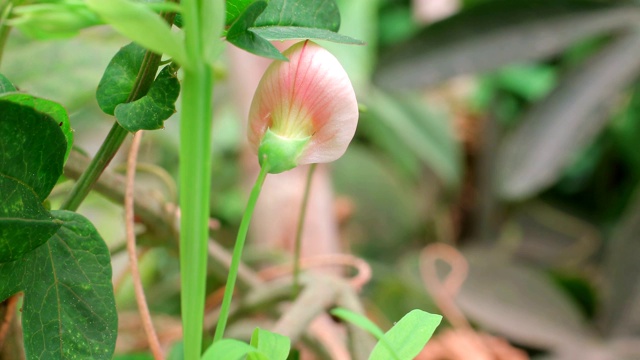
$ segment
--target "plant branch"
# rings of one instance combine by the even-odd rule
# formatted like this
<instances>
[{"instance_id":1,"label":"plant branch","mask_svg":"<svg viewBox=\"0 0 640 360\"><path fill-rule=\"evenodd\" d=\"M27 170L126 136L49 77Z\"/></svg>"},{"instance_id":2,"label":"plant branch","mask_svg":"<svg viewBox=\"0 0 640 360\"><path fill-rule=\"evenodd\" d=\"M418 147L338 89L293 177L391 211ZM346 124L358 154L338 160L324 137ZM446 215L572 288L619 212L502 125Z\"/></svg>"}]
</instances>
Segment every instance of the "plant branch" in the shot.
<instances>
[{"instance_id":1,"label":"plant branch","mask_svg":"<svg viewBox=\"0 0 640 360\"><path fill-rule=\"evenodd\" d=\"M297 225L294 249L293 268L293 298L295 298L299 292L299 282L300 262L301 250L302 236L310 192L312 178L317 165L314 163L309 166L301 208Z\"/></svg>"},{"instance_id":2,"label":"plant branch","mask_svg":"<svg viewBox=\"0 0 640 360\"><path fill-rule=\"evenodd\" d=\"M127 161L126 182L125 199L124 203L125 207L125 222L127 242L127 250L129 257L131 272L135 293L136 300L145 333L152 353L155 360L164 360L164 355L152 322L141 279L138 264L136 248L136 243L134 213L134 189L137 157L143 133L143 131L138 131L134 136Z\"/></svg>"}]
</instances>

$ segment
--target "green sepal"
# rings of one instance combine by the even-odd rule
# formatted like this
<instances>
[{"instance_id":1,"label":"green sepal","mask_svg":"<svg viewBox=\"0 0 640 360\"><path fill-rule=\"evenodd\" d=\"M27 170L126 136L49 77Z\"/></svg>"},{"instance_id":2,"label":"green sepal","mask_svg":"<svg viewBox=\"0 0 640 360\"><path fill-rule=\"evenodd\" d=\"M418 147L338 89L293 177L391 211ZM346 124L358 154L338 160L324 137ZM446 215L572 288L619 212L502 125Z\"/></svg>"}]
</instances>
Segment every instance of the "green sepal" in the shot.
<instances>
[{"instance_id":1,"label":"green sepal","mask_svg":"<svg viewBox=\"0 0 640 360\"><path fill-rule=\"evenodd\" d=\"M258 151L259 161L261 167L267 167L268 173L275 174L283 172L294 168L298 165L297 161L299 157L308 144L310 137L300 138L291 138L283 137L267 129L267 130L261 141Z\"/></svg>"}]
</instances>

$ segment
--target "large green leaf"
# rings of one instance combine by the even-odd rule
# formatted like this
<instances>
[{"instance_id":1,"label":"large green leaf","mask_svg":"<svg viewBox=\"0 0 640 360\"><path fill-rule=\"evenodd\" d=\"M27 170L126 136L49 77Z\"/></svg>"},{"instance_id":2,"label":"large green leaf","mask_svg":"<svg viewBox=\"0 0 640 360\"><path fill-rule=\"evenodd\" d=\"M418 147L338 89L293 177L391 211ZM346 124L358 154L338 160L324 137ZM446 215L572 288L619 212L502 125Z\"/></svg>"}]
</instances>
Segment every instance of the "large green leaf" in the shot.
<instances>
[{"instance_id":1,"label":"large green leaf","mask_svg":"<svg viewBox=\"0 0 640 360\"><path fill-rule=\"evenodd\" d=\"M114 115L116 106L127 101L129 96L133 89L139 69L142 64L146 50L136 43L130 43L119 50L109 63L101 79L97 89L96 96L100 108L107 114Z\"/></svg>"},{"instance_id":2,"label":"large green leaf","mask_svg":"<svg viewBox=\"0 0 640 360\"><path fill-rule=\"evenodd\" d=\"M260 16L255 23L255 27L272 26L294 26L325 29L336 32L340 29L340 15L339 10L334 0L307 0L303 2L283 0L270 0L267 8Z\"/></svg>"},{"instance_id":3,"label":"large green leaf","mask_svg":"<svg viewBox=\"0 0 640 360\"><path fill-rule=\"evenodd\" d=\"M541 59L557 53L579 39L636 25L640 19L640 9L637 5L575 0L500 0L484 2L443 21L431 25L406 42L395 48L384 51L376 76L377 83L388 88L422 87L432 85L459 74L481 72L495 69L510 63Z\"/></svg>"},{"instance_id":4,"label":"large green leaf","mask_svg":"<svg viewBox=\"0 0 640 360\"><path fill-rule=\"evenodd\" d=\"M226 17L225 21L226 25L231 25L246 9L250 4L254 2L254 0L226 0Z\"/></svg>"},{"instance_id":5,"label":"large green leaf","mask_svg":"<svg viewBox=\"0 0 640 360\"><path fill-rule=\"evenodd\" d=\"M25 350L28 359L112 359L117 332L117 316L111 279L111 269L109 252L104 242L90 222L79 214L66 211L52 211L53 216L64 223L55 235L44 245L17 261L0 264L0 299L4 299L20 291L24 291L24 302L22 308L22 316Z\"/></svg>"},{"instance_id":6,"label":"large green leaf","mask_svg":"<svg viewBox=\"0 0 640 360\"><path fill-rule=\"evenodd\" d=\"M420 352L431 337L442 320L442 316L428 313L417 309L408 313L387 332L374 348L370 356L369 360L406 359L413 359ZM391 352L385 344L389 344L395 352Z\"/></svg>"},{"instance_id":7,"label":"large green leaf","mask_svg":"<svg viewBox=\"0 0 640 360\"><path fill-rule=\"evenodd\" d=\"M248 30L270 41L283 40L307 39L318 40L324 40L338 43L358 45L364 45L363 41L325 29L289 26L268 26L266 27L252 27Z\"/></svg>"},{"instance_id":8,"label":"large green leaf","mask_svg":"<svg viewBox=\"0 0 640 360\"><path fill-rule=\"evenodd\" d=\"M96 0L85 0L86 5L92 10L96 12L105 22L113 26L114 29L146 48L160 54L166 54L182 65L188 67L186 52L181 34L172 32L169 25L156 13L144 4L126 0L112 0L108 1Z\"/></svg>"},{"instance_id":9,"label":"large green leaf","mask_svg":"<svg viewBox=\"0 0 640 360\"><path fill-rule=\"evenodd\" d=\"M49 115L58 125L65 137L67 145L64 159L65 163L73 145L73 132L66 109L61 105L53 101L42 99L23 93L16 93L12 94L5 94L0 96L0 100L5 100L30 107L42 113Z\"/></svg>"},{"instance_id":10,"label":"large green leaf","mask_svg":"<svg viewBox=\"0 0 640 360\"><path fill-rule=\"evenodd\" d=\"M180 84L177 78L175 71L172 66L166 66L159 74L146 95L135 101L128 103L123 103L116 106L114 114L122 127L128 131L133 132L140 130L154 130L163 128L164 121L176 112L175 103L180 92Z\"/></svg>"},{"instance_id":11,"label":"large green leaf","mask_svg":"<svg viewBox=\"0 0 640 360\"><path fill-rule=\"evenodd\" d=\"M58 124L49 116L39 112L30 107L24 106L0 99L0 155L0 175L15 179L32 189L40 202L44 201L62 173L63 162L67 146L65 138Z\"/></svg>"},{"instance_id":12,"label":"large green leaf","mask_svg":"<svg viewBox=\"0 0 640 360\"><path fill-rule=\"evenodd\" d=\"M499 190L504 197L512 199L522 198L533 194L556 181L561 175L564 168L573 158L578 150L590 142L604 126L609 118L609 111L614 104L615 96L632 82L640 73L640 32L632 32L619 37L584 64L566 76L552 92L542 101L536 104L513 132L506 138L501 146L497 163Z\"/></svg>"},{"instance_id":13,"label":"large green leaf","mask_svg":"<svg viewBox=\"0 0 640 360\"><path fill-rule=\"evenodd\" d=\"M0 262L12 261L18 259L23 255L46 242L61 226L61 222L55 220L43 206L32 190L17 180L0 174L0 196L2 200L0 204Z\"/></svg>"}]
</instances>

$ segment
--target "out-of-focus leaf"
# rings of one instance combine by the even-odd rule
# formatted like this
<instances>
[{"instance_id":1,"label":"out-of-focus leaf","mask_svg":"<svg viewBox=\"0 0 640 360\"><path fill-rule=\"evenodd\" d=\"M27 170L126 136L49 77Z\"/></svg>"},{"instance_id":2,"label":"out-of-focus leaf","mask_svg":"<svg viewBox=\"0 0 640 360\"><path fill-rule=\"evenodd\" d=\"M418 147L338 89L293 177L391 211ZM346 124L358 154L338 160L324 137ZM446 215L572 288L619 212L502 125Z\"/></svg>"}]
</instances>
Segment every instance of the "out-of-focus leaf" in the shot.
<instances>
[{"instance_id":1,"label":"out-of-focus leaf","mask_svg":"<svg viewBox=\"0 0 640 360\"><path fill-rule=\"evenodd\" d=\"M101 24L99 17L92 11L87 8L82 2L75 3L67 2L59 2L43 3L45 2L23 6L18 6L13 9L12 13L12 17L8 22L9 25L16 27L29 37L42 40L60 39L76 36L82 29L96 25Z\"/></svg>"},{"instance_id":2,"label":"out-of-focus leaf","mask_svg":"<svg viewBox=\"0 0 640 360\"><path fill-rule=\"evenodd\" d=\"M501 88L513 92L529 101L537 101L549 93L553 88L557 81L556 70L554 67L546 65L529 64L527 65L513 65L501 70L495 75L495 79Z\"/></svg>"},{"instance_id":3,"label":"out-of-focus leaf","mask_svg":"<svg viewBox=\"0 0 640 360\"><path fill-rule=\"evenodd\" d=\"M637 260L640 253L640 190L637 190L633 201L627 210L621 222L615 230L607 248L605 263L605 273L607 277L607 291L604 300L603 323L610 334L621 336L634 336L640 333L640 261Z\"/></svg>"},{"instance_id":4,"label":"out-of-focus leaf","mask_svg":"<svg viewBox=\"0 0 640 360\"><path fill-rule=\"evenodd\" d=\"M248 344L238 340L232 339L223 339L213 343L202 356L202 360L239 360L244 358L247 354L255 352L259 353L258 349Z\"/></svg>"},{"instance_id":5,"label":"out-of-focus leaf","mask_svg":"<svg viewBox=\"0 0 640 360\"><path fill-rule=\"evenodd\" d=\"M157 14L148 7L143 4L125 0L112 0L108 1L96 0L84 0L89 8L99 14L101 18L119 32L148 49L160 54L166 54L171 57L177 62L186 67L188 66L185 48L180 34L172 32L168 24Z\"/></svg>"},{"instance_id":6,"label":"out-of-focus leaf","mask_svg":"<svg viewBox=\"0 0 640 360\"><path fill-rule=\"evenodd\" d=\"M516 264L504 259L504 254L480 250L468 250L464 252L469 262L468 277L465 281L457 298L457 302L468 316L482 327L505 336L521 344L542 349L555 349L566 347L594 336L577 308L569 299L550 279L532 269Z\"/></svg>"},{"instance_id":7,"label":"out-of-focus leaf","mask_svg":"<svg viewBox=\"0 0 640 360\"><path fill-rule=\"evenodd\" d=\"M431 337L442 320L442 316L428 313L424 311L416 309L407 314L391 328L375 346L370 356L369 360L406 359L413 359L420 352ZM389 349L387 344L392 347L396 357Z\"/></svg>"},{"instance_id":8,"label":"out-of-focus leaf","mask_svg":"<svg viewBox=\"0 0 640 360\"><path fill-rule=\"evenodd\" d=\"M343 320L353 324L368 332L373 335L376 339L380 340L384 336L384 332L375 324L365 316L351 311L343 308L336 308L331 310L331 314Z\"/></svg>"},{"instance_id":9,"label":"out-of-focus leaf","mask_svg":"<svg viewBox=\"0 0 640 360\"><path fill-rule=\"evenodd\" d=\"M135 132L139 130L154 130L163 128L164 121L176 112L175 107L175 103L178 97L180 90L180 84L174 71L170 65L164 68L158 75L147 94L141 98L133 102L120 104L116 106L114 114L117 120L124 129L131 132Z\"/></svg>"},{"instance_id":10,"label":"out-of-focus leaf","mask_svg":"<svg viewBox=\"0 0 640 360\"><path fill-rule=\"evenodd\" d=\"M608 120L608 114L613 98L640 74L640 32L631 32L620 37L566 77L548 97L534 106L515 130L506 138L501 146L497 162L499 191L504 198L514 199L526 197L553 183L561 174L562 170L581 147L590 142Z\"/></svg>"},{"instance_id":11,"label":"out-of-focus leaf","mask_svg":"<svg viewBox=\"0 0 640 360\"><path fill-rule=\"evenodd\" d=\"M21 290L25 292L22 314L25 351L28 359L112 359L117 332L117 316L111 279L111 266L109 252L104 242L91 223L79 214L66 211L52 211L53 216L64 224L49 241L19 260L0 264L0 299L5 299Z\"/></svg>"},{"instance_id":12,"label":"out-of-focus leaf","mask_svg":"<svg viewBox=\"0 0 640 360\"><path fill-rule=\"evenodd\" d=\"M67 147L64 157L64 163L67 159L73 145L73 132L66 109L61 105L53 101L37 98L28 94L19 93L0 95L0 100L5 100L24 105L32 108L51 117L63 132L67 143Z\"/></svg>"},{"instance_id":13,"label":"out-of-focus leaf","mask_svg":"<svg viewBox=\"0 0 640 360\"><path fill-rule=\"evenodd\" d=\"M119 50L109 63L97 88L96 97L100 108L107 114L114 115L116 106L127 101L130 94L133 89L138 72L143 61L146 50L136 43L130 43Z\"/></svg>"},{"instance_id":14,"label":"out-of-focus leaf","mask_svg":"<svg viewBox=\"0 0 640 360\"><path fill-rule=\"evenodd\" d=\"M575 0L525 0L521 1L499 0L477 5L450 18L431 25L406 42L393 49L388 49L380 62L375 81L382 86L390 88L408 88L432 85L459 74L480 72L495 69L509 63L541 59L556 53L579 39L632 26L640 22L640 7L630 4L613 4L602 2Z\"/></svg>"},{"instance_id":15,"label":"out-of-focus leaf","mask_svg":"<svg viewBox=\"0 0 640 360\"><path fill-rule=\"evenodd\" d=\"M370 97L366 99L367 110L371 115L371 120L384 124L400 141L397 146L407 146L428 166L434 171L447 187L454 188L460 183L461 171L460 151L453 134L452 126L446 118L433 116L419 99L408 96L401 98L394 97L381 92L372 92ZM363 128L370 125L363 123ZM374 127L379 124L370 124Z\"/></svg>"}]
</instances>

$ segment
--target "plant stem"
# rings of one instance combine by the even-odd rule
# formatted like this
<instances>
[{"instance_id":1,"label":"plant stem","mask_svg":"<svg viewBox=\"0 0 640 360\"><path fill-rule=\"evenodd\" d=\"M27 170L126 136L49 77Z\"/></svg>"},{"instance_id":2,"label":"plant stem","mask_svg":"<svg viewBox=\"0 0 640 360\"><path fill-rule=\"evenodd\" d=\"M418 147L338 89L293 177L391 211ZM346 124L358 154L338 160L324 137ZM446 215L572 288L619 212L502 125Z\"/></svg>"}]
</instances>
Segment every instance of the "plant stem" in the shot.
<instances>
[{"instance_id":1,"label":"plant stem","mask_svg":"<svg viewBox=\"0 0 640 360\"><path fill-rule=\"evenodd\" d=\"M300 266L301 248L302 236L308 203L312 178L317 165L314 163L309 166L302 203L301 206L300 215L298 220L294 247L293 270L293 299L299 294L299 280Z\"/></svg>"},{"instance_id":2,"label":"plant stem","mask_svg":"<svg viewBox=\"0 0 640 360\"><path fill-rule=\"evenodd\" d=\"M219 317L214 337L214 342L222 339L224 334L225 329L229 314L230 307L235 285L239 266L251 218L255 208L260 192L268 171L267 165L261 169L255 184L250 194L247 206L243 215L234 248L228 277L225 289Z\"/></svg>"},{"instance_id":3,"label":"plant stem","mask_svg":"<svg viewBox=\"0 0 640 360\"><path fill-rule=\"evenodd\" d=\"M61 206L62 210L76 211L91 189L101 174L108 165L119 149L128 134L129 133L116 122L115 122L103 143L87 169L78 180L69 194ZM147 50L135 81L133 89L126 102L132 102L146 95L150 88L155 78L161 56Z\"/></svg>"}]
</instances>

